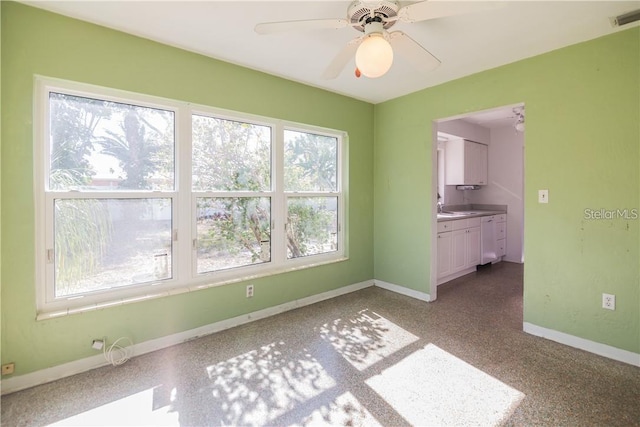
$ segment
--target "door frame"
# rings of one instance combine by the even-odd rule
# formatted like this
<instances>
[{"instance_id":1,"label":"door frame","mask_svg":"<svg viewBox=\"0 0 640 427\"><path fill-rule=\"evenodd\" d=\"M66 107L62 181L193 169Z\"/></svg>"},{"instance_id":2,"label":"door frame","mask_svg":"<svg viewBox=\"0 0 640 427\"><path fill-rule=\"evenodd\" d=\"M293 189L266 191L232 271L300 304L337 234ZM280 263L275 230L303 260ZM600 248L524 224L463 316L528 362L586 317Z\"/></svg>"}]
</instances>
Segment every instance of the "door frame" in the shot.
<instances>
[{"instance_id":1,"label":"door frame","mask_svg":"<svg viewBox=\"0 0 640 427\"><path fill-rule=\"evenodd\" d=\"M518 102L518 103L500 106L444 118L436 119L432 120L431 135L431 196L432 215L430 217L431 241L430 271L429 300L431 302L437 300L437 235L438 231L437 226L437 205L438 183L438 133L439 123L471 117L478 114L496 110L520 108L526 109L525 102ZM526 186L525 177L525 154L526 138L524 138L523 143L522 171L523 177L523 184L522 195L523 193L522 208L523 215L522 222L522 230L520 231L522 238L522 260L524 263L524 241L525 213L524 198Z\"/></svg>"}]
</instances>

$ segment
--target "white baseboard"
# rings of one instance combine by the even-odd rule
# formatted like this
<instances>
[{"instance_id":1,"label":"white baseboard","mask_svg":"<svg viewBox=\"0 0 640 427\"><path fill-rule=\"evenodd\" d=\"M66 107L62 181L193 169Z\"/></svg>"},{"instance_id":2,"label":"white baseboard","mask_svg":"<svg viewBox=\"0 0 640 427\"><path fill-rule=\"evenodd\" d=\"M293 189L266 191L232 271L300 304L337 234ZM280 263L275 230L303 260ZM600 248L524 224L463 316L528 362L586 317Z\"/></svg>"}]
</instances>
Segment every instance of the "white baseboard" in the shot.
<instances>
[{"instance_id":1,"label":"white baseboard","mask_svg":"<svg viewBox=\"0 0 640 427\"><path fill-rule=\"evenodd\" d=\"M370 287L374 285L374 280L368 280L289 302L232 318L224 320L193 329L159 338L135 344L131 348L132 354L136 356L158 350L190 340L281 313ZM0 382L1 394L6 394L21 390L107 365L105 358L100 354L22 375L5 379Z\"/></svg>"},{"instance_id":2,"label":"white baseboard","mask_svg":"<svg viewBox=\"0 0 640 427\"><path fill-rule=\"evenodd\" d=\"M418 291L408 288L394 284L375 279L374 280L375 286L410 297L429 302L431 299L430 294Z\"/></svg>"},{"instance_id":3,"label":"white baseboard","mask_svg":"<svg viewBox=\"0 0 640 427\"><path fill-rule=\"evenodd\" d=\"M590 352L601 356L640 367L640 354L585 339L554 330L538 326L527 322L523 322L523 328L524 332L576 348Z\"/></svg>"}]
</instances>

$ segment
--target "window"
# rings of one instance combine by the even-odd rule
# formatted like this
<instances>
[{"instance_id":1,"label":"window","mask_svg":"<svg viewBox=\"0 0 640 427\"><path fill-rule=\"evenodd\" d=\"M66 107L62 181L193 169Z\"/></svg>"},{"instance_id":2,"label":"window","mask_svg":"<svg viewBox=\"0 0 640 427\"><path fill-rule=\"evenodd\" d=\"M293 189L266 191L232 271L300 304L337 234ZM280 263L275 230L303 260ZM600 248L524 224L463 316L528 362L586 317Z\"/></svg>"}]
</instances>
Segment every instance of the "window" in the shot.
<instances>
[{"instance_id":1,"label":"window","mask_svg":"<svg viewBox=\"0 0 640 427\"><path fill-rule=\"evenodd\" d=\"M48 185L46 215L53 222L49 259L53 266L49 296L54 299L75 297L96 291L164 280L172 279L172 213L174 182L175 112L137 104L117 102L50 91L48 95L49 115L48 119L49 139L46 168Z\"/></svg>"},{"instance_id":2,"label":"window","mask_svg":"<svg viewBox=\"0 0 640 427\"><path fill-rule=\"evenodd\" d=\"M285 189L287 193L287 259L338 251L338 210L339 198L335 195L338 188L338 137L319 135L300 131L284 130L284 171Z\"/></svg>"},{"instance_id":3,"label":"window","mask_svg":"<svg viewBox=\"0 0 640 427\"><path fill-rule=\"evenodd\" d=\"M210 108L74 83L37 78L36 160L38 309L40 313L74 310L200 288L264 274L271 274L342 259L346 256L343 237L344 209L342 157L344 133Z\"/></svg>"},{"instance_id":4,"label":"window","mask_svg":"<svg viewBox=\"0 0 640 427\"><path fill-rule=\"evenodd\" d=\"M194 114L192 118L192 132L193 148L192 163L193 179L192 190L196 196L197 224L197 273L203 273L267 262L271 262L271 182L272 136L270 127Z\"/></svg>"}]
</instances>

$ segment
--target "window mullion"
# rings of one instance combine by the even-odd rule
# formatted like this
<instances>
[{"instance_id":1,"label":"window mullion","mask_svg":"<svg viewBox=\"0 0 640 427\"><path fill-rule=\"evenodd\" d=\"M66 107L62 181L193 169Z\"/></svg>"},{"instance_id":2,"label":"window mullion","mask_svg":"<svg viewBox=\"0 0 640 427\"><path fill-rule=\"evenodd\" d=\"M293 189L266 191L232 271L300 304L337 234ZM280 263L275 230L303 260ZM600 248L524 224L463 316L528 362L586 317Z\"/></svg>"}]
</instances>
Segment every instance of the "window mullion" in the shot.
<instances>
[{"instance_id":1,"label":"window mullion","mask_svg":"<svg viewBox=\"0 0 640 427\"><path fill-rule=\"evenodd\" d=\"M176 123L176 171L178 196L175 201L174 211L175 221L173 225L174 233L177 232L177 241L174 241L174 253L176 277L179 283L183 283L195 277L195 252L192 248L192 240L196 237L195 226L195 199L192 195L192 110L184 105L177 110L178 117Z\"/></svg>"},{"instance_id":2,"label":"window mullion","mask_svg":"<svg viewBox=\"0 0 640 427\"><path fill-rule=\"evenodd\" d=\"M121 191L107 192L103 191L99 192L95 191L48 191L46 193L47 197L51 197L53 199L105 199L148 199L174 197L177 195L177 191L145 191L141 192L135 191Z\"/></svg>"},{"instance_id":3,"label":"window mullion","mask_svg":"<svg viewBox=\"0 0 640 427\"><path fill-rule=\"evenodd\" d=\"M274 264L281 265L286 259L286 198L284 192L284 127L280 121L275 127L273 141L274 146L272 159L272 169L274 178L273 187L272 212L272 229L271 233L272 245L272 259Z\"/></svg>"},{"instance_id":4,"label":"window mullion","mask_svg":"<svg viewBox=\"0 0 640 427\"><path fill-rule=\"evenodd\" d=\"M346 232L346 217L348 209L345 203L346 199L344 195L345 188L348 188L348 175L346 172L348 153L346 145L346 133L338 137L337 164L338 218L338 247L341 252L346 255L347 251L346 245L348 240L345 238Z\"/></svg>"}]
</instances>

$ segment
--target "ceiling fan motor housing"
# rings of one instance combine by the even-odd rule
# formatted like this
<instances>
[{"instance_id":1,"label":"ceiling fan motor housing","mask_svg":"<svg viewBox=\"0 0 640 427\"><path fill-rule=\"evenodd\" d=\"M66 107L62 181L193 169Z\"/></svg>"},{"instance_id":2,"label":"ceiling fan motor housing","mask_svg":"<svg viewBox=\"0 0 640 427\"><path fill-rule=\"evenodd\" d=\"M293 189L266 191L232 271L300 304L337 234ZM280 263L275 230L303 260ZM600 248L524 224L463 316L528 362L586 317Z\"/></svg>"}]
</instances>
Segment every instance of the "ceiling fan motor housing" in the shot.
<instances>
[{"instance_id":1,"label":"ceiling fan motor housing","mask_svg":"<svg viewBox=\"0 0 640 427\"><path fill-rule=\"evenodd\" d=\"M347 14L349 21L353 24L353 28L361 32L365 32L365 26L370 22L381 22L384 29L387 29L394 25L396 21L395 19L389 20L391 18L395 18L399 9L399 2L394 0L385 0L371 3L356 0L351 3L348 9Z\"/></svg>"}]
</instances>

